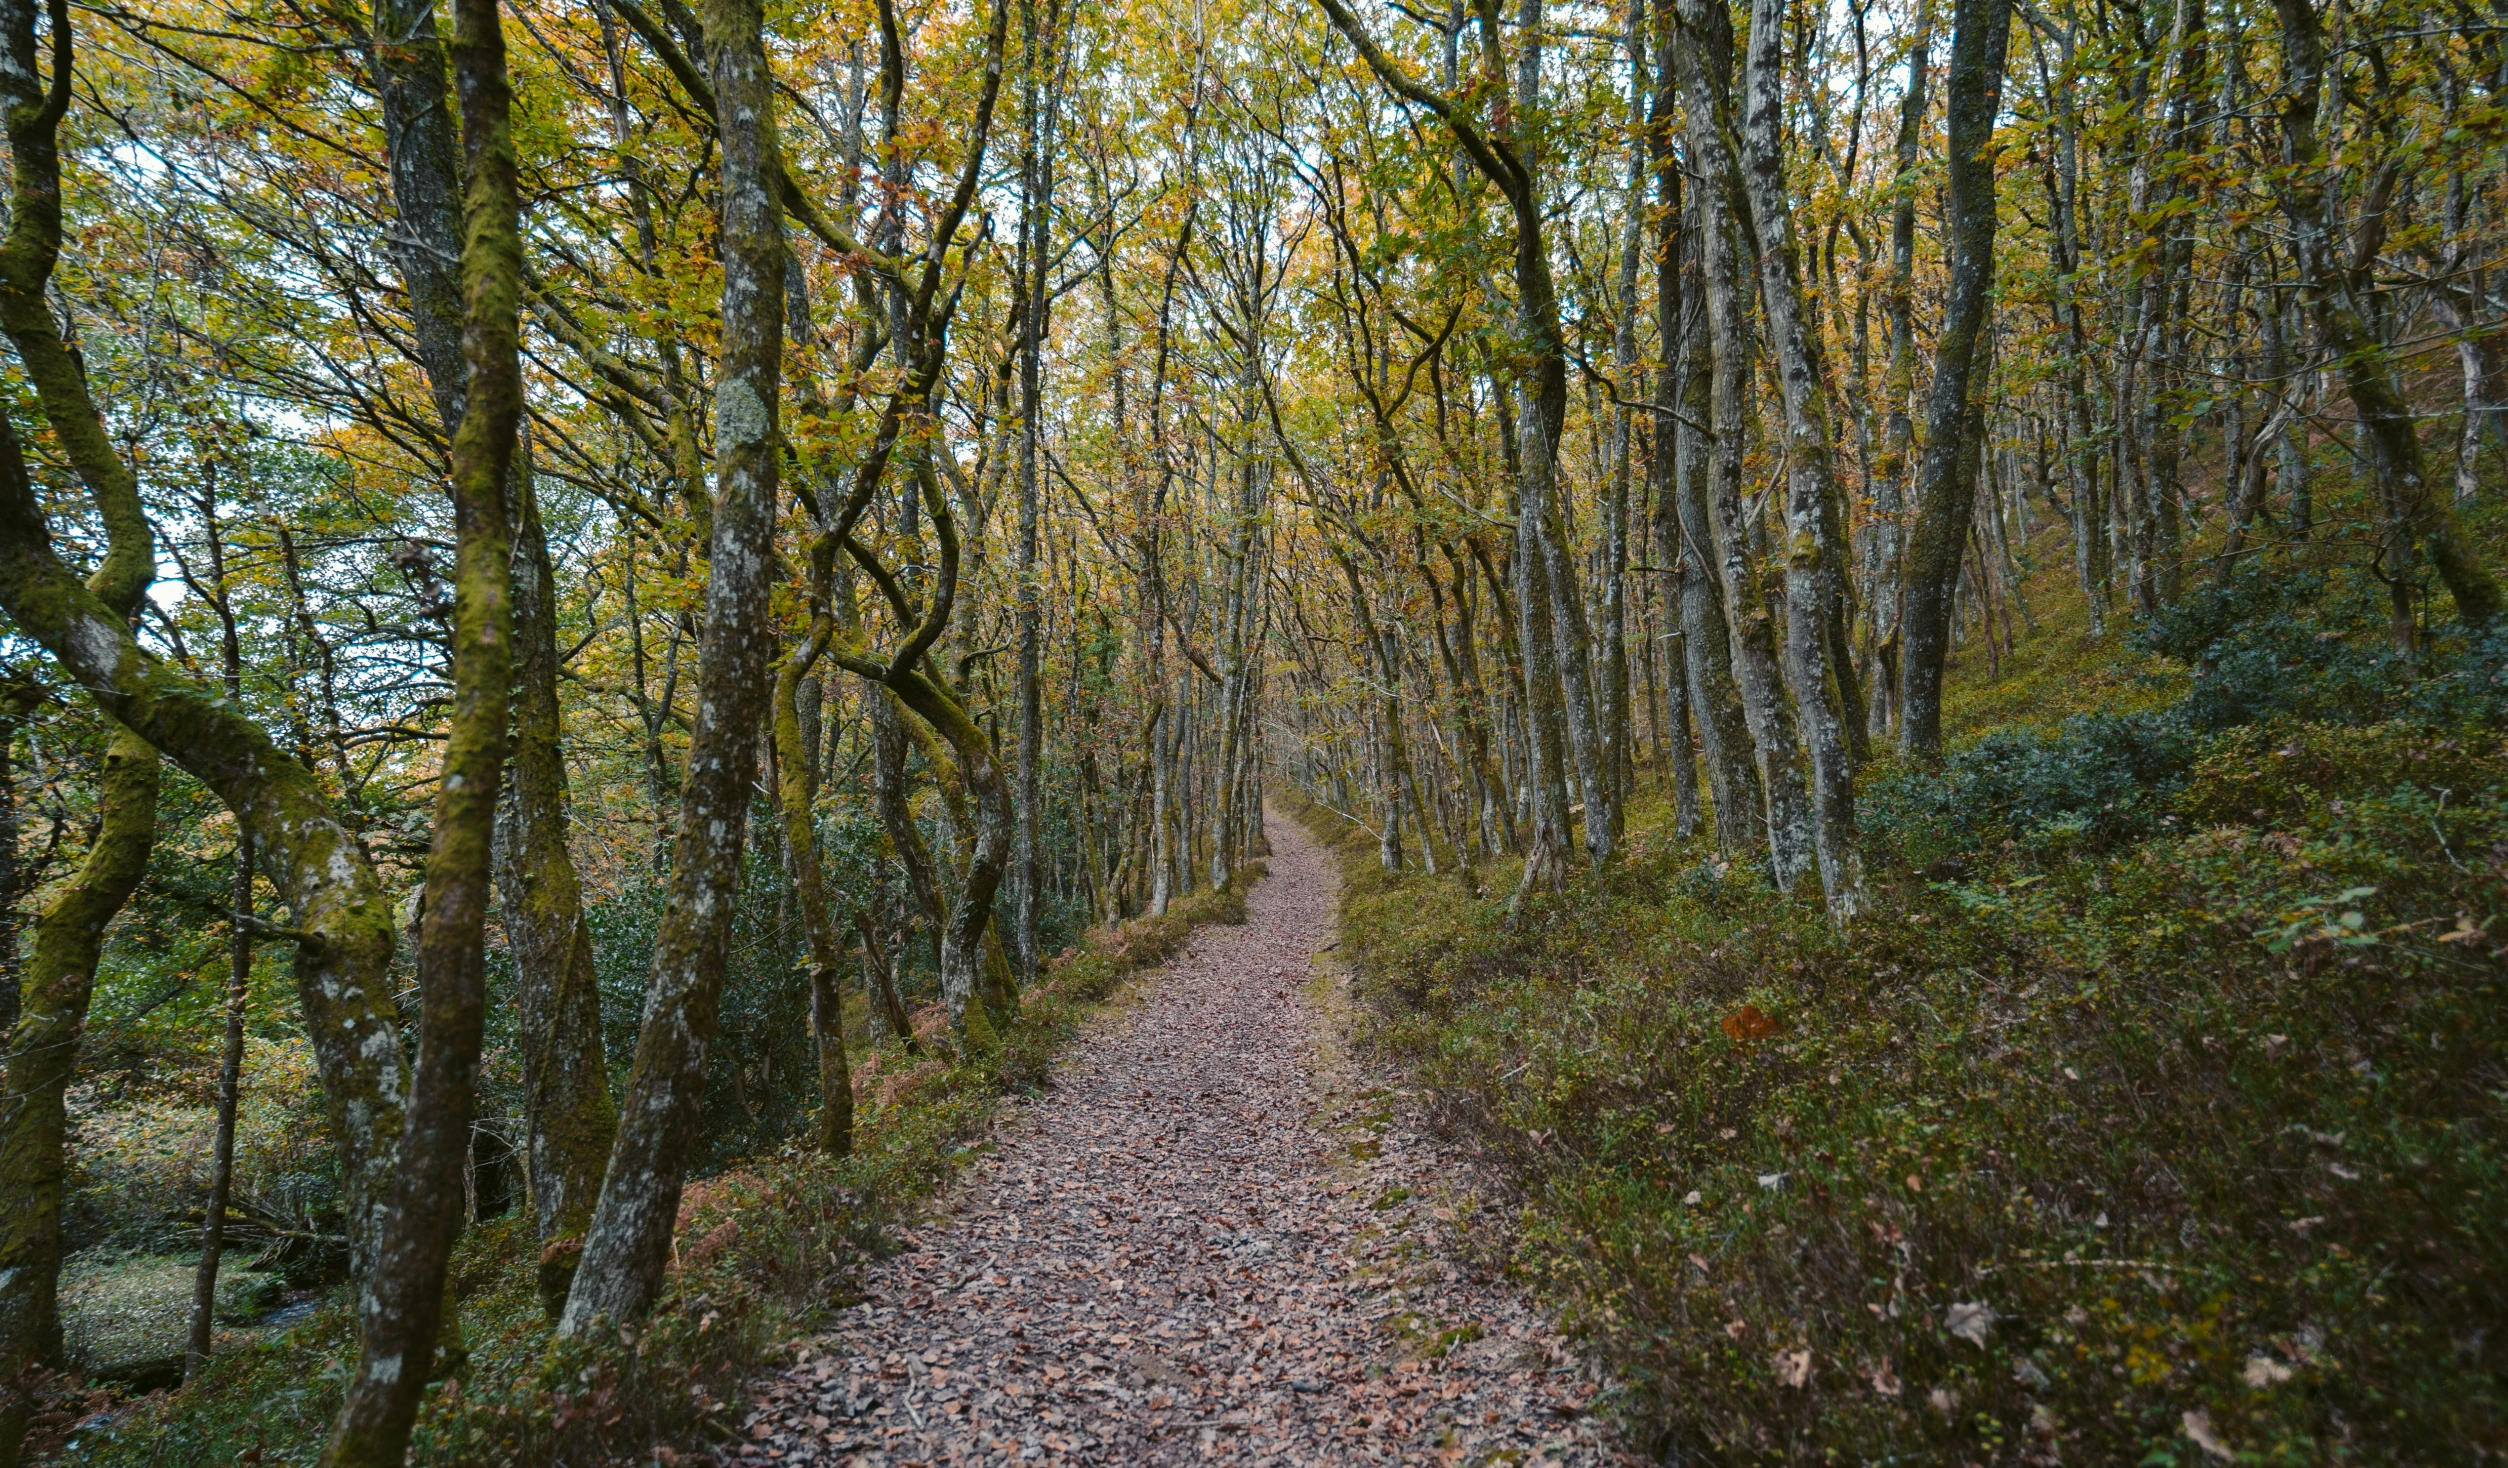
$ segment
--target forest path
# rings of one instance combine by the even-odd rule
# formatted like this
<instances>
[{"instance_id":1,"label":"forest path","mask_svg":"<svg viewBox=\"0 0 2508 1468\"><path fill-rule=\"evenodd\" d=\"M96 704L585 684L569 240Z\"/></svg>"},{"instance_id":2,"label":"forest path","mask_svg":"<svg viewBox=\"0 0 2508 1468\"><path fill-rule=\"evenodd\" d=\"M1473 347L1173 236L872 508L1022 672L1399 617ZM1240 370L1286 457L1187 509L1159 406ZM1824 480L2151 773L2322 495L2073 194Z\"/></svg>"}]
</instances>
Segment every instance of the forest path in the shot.
<instances>
[{"instance_id":1,"label":"forest path","mask_svg":"<svg viewBox=\"0 0 2508 1468\"><path fill-rule=\"evenodd\" d=\"M1337 878L1327 855L1291 821L1273 818L1270 876L1253 891L1245 925L1206 927L1144 987L1146 1000L1073 1046L1051 1092L1004 1115L990 1156L904 1252L869 1269L865 1297L810 1354L763 1387L730 1461L880 1465L1035 1462L1124 1464L1603 1463L1615 1460L1582 1410L1594 1389L1549 1326L1510 1288L1482 1278L1438 1246L1456 1214L1435 1195L1463 1174L1458 1159L1395 1120L1399 1094L1368 1085L1338 1044L1338 976L1317 977L1316 956L1331 940Z\"/></svg>"}]
</instances>

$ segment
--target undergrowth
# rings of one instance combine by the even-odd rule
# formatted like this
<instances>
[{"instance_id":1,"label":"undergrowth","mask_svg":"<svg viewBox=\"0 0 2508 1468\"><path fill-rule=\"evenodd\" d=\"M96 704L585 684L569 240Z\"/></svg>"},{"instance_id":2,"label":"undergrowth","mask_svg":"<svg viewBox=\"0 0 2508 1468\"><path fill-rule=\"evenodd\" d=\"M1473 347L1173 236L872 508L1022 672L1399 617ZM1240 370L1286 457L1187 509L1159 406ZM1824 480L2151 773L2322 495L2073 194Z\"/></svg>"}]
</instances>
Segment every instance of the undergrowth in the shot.
<instances>
[{"instance_id":1,"label":"undergrowth","mask_svg":"<svg viewBox=\"0 0 2508 1468\"><path fill-rule=\"evenodd\" d=\"M890 1228L914 1214L977 1150L1000 1095L1048 1087L1053 1056L1131 975L1164 961L1202 922L1242 923L1245 891L1263 875L1259 862L1229 890L1183 898L1166 913L1094 932L1049 965L1049 977L1023 996L1022 1018L994 1053L951 1061L887 1046L857 1060L856 1151L839 1163L795 1147L690 1184L680 1210L670 1288L639 1328L554 1338L536 1300L530 1222L519 1215L471 1228L456 1254L455 1285L469 1358L457 1374L430 1390L411 1453L415 1463L522 1465L667 1462L728 1440L744 1387L848 1302L861 1265L885 1251ZM55 1461L108 1468L315 1463L352 1363L352 1322L342 1300L274 1339L227 1341L196 1384L103 1413L77 1433Z\"/></svg>"},{"instance_id":2,"label":"undergrowth","mask_svg":"<svg viewBox=\"0 0 2508 1468\"><path fill-rule=\"evenodd\" d=\"M1372 837L1316 807L1305 816L1342 856L1344 945L1370 1009L1369 1038L1409 1064L1448 1127L1477 1143L1507 1192L1513 1265L1615 1372L1632 1442L1662 1462L2173 1463L2475 1462L2508 1451L2508 1346L2498 1326L2508 1290L2508 1048L2508 755L2495 644L2437 637L2407 678L2320 588L2251 582L2194 598L2174 622L2146 629L2129 662L2175 661L2172 696L2126 713L1986 734L1933 771L1871 771L1860 803L1870 822L1872 909L1846 929L1700 844L1675 840L1659 796L1637 803L1626 862L1507 916L1512 869L1436 878L1381 872Z\"/></svg>"}]
</instances>

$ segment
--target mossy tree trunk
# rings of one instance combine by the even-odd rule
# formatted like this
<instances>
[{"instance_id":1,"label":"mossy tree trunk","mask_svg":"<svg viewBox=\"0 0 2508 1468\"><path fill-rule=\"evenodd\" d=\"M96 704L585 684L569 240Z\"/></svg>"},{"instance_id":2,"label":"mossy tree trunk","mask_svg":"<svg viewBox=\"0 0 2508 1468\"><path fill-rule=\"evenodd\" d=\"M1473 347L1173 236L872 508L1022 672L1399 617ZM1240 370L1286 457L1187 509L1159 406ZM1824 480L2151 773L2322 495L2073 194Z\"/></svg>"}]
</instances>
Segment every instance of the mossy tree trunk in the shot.
<instances>
[{"instance_id":1,"label":"mossy tree trunk","mask_svg":"<svg viewBox=\"0 0 2508 1468\"><path fill-rule=\"evenodd\" d=\"M10 1027L0 1041L7 1068L0 1099L0 1305L0 1464L15 1464L31 1410L31 1371L58 1358L57 1292L62 1249L66 1088L76 1063L105 929L143 880L154 838L159 759L154 746L127 725L115 721L98 790L99 829L83 863L37 915L32 955L22 978L11 972ZM12 153L8 233L0 245L0 318L62 450L87 486L107 530L107 554L83 587L54 559L54 576L94 619L82 629L91 641L128 636L128 625L154 575L154 549L135 474L113 449L78 365L61 338L46 295L62 242L61 184L56 132L70 96L71 42L65 9L51 11L50 85L39 85L35 8L24 0L0 6L0 100ZM42 524L12 426L0 417L0 475L13 475L9 520ZM20 615L20 629L43 639L37 625ZM0 604L18 607L0 587Z\"/></svg>"},{"instance_id":2,"label":"mossy tree trunk","mask_svg":"<svg viewBox=\"0 0 2508 1468\"><path fill-rule=\"evenodd\" d=\"M607 1089L591 938L570 845L558 678L554 569L538 507L527 441L516 441L505 493L512 525L511 765L495 849L497 899L517 971L517 1029L524 1070L524 1144L529 1163L541 1298L552 1319L562 1307L614 1135L617 1121ZM445 434L454 435L465 416L469 378L462 337L460 189L447 93L447 61L430 8L411 0L382 0L374 29L396 43L377 47L373 62L390 151L397 224L391 248L408 296L414 345Z\"/></svg>"},{"instance_id":3,"label":"mossy tree trunk","mask_svg":"<svg viewBox=\"0 0 2508 1468\"><path fill-rule=\"evenodd\" d=\"M62 1256L62 1208L66 1170L64 1093L76 1062L103 932L144 876L153 839L159 760L155 747L129 729L117 726L106 756L98 793L102 822L83 864L40 913L23 984L24 1007L12 1041L5 1092L0 1092L0 1194L11 1201L0 1213L0 1463L14 1464L31 1407L29 1372L38 1365L58 1364L57 1286Z\"/></svg>"},{"instance_id":4,"label":"mossy tree trunk","mask_svg":"<svg viewBox=\"0 0 2508 1468\"><path fill-rule=\"evenodd\" d=\"M816 613L800 647L789 656L777 674L772 719L785 835L797 903L810 954L810 1009L820 1072L821 1107L816 1136L821 1149L833 1158L848 1155L852 1142L852 1093L842 1025L841 946L827 897L815 821L815 782L802 719L802 690L836 632L835 616L828 608L832 545L826 545L813 569Z\"/></svg>"},{"instance_id":5,"label":"mossy tree trunk","mask_svg":"<svg viewBox=\"0 0 2508 1468\"><path fill-rule=\"evenodd\" d=\"M359 1358L323 1461L330 1468L401 1464L444 1321L450 1255L460 1222L486 1005L483 933L491 894L496 811L506 746L513 654L512 555L506 493L523 405L517 335L522 273L511 105L497 0L456 0L451 54L460 105L466 183L460 270L465 401L451 447L451 485L457 542L452 633L453 694L436 795L417 954L421 1015L419 1045L404 1117L396 1185L379 1215L374 1264L359 1294Z\"/></svg>"}]
</instances>

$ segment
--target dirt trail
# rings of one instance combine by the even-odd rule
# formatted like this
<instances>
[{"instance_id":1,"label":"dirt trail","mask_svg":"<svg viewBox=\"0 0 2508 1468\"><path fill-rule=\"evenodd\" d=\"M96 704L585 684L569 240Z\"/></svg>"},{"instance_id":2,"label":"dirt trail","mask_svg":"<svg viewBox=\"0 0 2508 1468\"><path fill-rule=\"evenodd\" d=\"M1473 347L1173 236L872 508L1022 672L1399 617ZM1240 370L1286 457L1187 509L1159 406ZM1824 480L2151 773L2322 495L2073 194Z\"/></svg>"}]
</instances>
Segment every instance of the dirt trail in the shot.
<instances>
[{"instance_id":1,"label":"dirt trail","mask_svg":"<svg viewBox=\"0 0 2508 1468\"><path fill-rule=\"evenodd\" d=\"M1330 940L1336 877L1325 854L1288 820L1269 821L1276 852L1242 927L1207 927L1151 981L1145 1002L1072 1047L1051 1093L1007 1112L991 1155L906 1251L868 1271L866 1296L806 1358L764 1387L734 1461L882 1465L1021 1462L1134 1464L1601 1463L1613 1461L1582 1411L1593 1390L1552 1331L1518 1296L1441 1251L1460 1164L1396 1120L1402 1097L1367 1085L1342 1055L1330 1017L1339 989L1313 962Z\"/></svg>"}]
</instances>

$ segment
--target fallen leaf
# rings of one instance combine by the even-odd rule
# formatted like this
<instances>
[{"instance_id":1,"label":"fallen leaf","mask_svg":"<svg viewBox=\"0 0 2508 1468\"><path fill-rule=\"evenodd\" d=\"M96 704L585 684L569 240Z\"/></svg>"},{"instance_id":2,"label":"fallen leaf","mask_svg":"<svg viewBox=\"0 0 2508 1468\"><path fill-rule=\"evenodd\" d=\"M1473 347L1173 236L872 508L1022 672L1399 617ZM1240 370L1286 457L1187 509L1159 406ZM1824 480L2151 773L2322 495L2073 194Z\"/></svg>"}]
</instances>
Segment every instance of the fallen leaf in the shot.
<instances>
[{"instance_id":1,"label":"fallen leaf","mask_svg":"<svg viewBox=\"0 0 2508 1468\"><path fill-rule=\"evenodd\" d=\"M1995 1318L1991 1307L1982 1302L1957 1302L1948 1307L1944 1321L1945 1329L1955 1336L1981 1348L1985 1346Z\"/></svg>"},{"instance_id":2,"label":"fallen leaf","mask_svg":"<svg viewBox=\"0 0 2508 1468\"><path fill-rule=\"evenodd\" d=\"M2221 1438L2213 1427L2206 1413L2200 1410L2189 1410L2183 1414L2181 1421L2185 1434L2210 1456L2225 1461L2234 1461L2236 1454Z\"/></svg>"},{"instance_id":3,"label":"fallen leaf","mask_svg":"<svg viewBox=\"0 0 2508 1468\"><path fill-rule=\"evenodd\" d=\"M1781 1026L1754 1005L1745 1004L1741 1009L1723 1019L1719 1025L1726 1037L1738 1043L1769 1038L1779 1034Z\"/></svg>"},{"instance_id":4,"label":"fallen leaf","mask_svg":"<svg viewBox=\"0 0 2508 1468\"><path fill-rule=\"evenodd\" d=\"M1799 1389L1805 1387L1810 1380L1812 1368L1812 1354L1808 1347L1780 1353L1776 1356L1776 1370L1780 1384L1786 1388Z\"/></svg>"},{"instance_id":5,"label":"fallen leaf","mask_svg":"<svg viewBox=\"0 0 2508 1468\"><path fill-rule=\"evenodd\" d=\"M2264 1389L2290 1380L2294 1373L2290 1367L2268 1356L2258 1355L2249 1358L2244 1367L2243 1378L2250 1387Z\"/></svg>"},{"instance_id":6,"label":"fallen leaf","mask_svg":"<svg viewBox=\"0 0 2508 1468\"><path fill-rule=\"evenodd\" d=\"M1869 1379L1876 1394L1889 1398L1896 1398L1902 1390L1902 1383L1889 1362L1885 1359L1870 1372Z\"/></svg>"}]
</instances>

